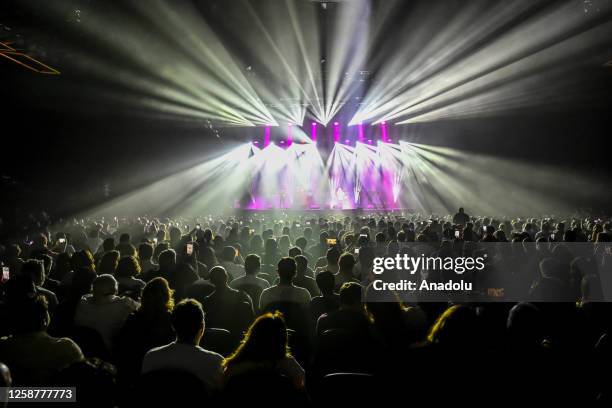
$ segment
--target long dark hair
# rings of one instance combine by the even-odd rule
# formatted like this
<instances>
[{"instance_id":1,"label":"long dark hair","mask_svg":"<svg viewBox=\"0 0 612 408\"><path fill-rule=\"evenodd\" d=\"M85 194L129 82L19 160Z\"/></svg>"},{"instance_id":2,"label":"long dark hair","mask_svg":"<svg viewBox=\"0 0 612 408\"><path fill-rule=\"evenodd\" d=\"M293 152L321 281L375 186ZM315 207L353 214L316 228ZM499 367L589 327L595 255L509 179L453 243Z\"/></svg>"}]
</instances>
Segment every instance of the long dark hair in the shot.
<instances>
[{"instance_id":1,"label":"long dark hair","mask_svg":"<svg viewBox=\"0 0 612 408\"><path fill-rule=\"evenodd\" d=\"M238 348L223 362L224 366L228 367L235 364L247 361L256 362L275 362L291 355L289 350L287 328L282 313L277 311L273 313L266 313L260 316L251 324Z\"/></svg>"}]
</instances>

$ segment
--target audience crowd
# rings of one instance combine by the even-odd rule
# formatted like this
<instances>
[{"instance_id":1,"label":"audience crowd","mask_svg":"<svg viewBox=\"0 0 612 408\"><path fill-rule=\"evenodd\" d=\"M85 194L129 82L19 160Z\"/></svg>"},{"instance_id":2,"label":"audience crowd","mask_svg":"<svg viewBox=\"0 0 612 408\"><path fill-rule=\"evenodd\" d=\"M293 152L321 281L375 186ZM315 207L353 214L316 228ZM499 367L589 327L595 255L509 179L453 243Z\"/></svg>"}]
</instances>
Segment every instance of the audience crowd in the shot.
<instances>
[{"instance_id":1,"label":"audience crowd","mask_svg":"<svg viewBox=\"0 0 612 408\"><path fill-rule=\"evenodd\" d=\"M9 235L0 245L1 278L0 289L0 386L75 386L80 405L106 407L181 402L203 405L212 401L229 407L236 403L310 406L425 401L429 403L504 404L548 403L610 406L612 385L610 333L612 314L601 289L602 275L610 271L612 224L608 219L543 217L533 218L473 217L461 209L454 215L438 216L409 213L249 213L227 216L157 218L149 216L36 221ZM571 295L572 302L502 302L482 303L417 299L410 303L391 297L384 302L368 301L374 257L393 256L416 246L421 254L466 255L478 241L499 246L496 261L533 275L531 289L553 284ZM589 247L588 256L552 256L575 242ZM523 244L533 242L538 250L530 252Z\"/></svg>"}]
</instances>

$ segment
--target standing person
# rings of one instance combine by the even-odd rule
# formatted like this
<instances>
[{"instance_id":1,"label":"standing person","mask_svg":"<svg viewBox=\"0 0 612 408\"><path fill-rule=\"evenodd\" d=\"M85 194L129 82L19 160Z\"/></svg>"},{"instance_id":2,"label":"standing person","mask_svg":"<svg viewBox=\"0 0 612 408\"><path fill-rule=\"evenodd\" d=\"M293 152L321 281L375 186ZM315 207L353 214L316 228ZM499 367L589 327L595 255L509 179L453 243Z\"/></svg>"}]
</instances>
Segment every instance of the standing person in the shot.
<instances>
[{"instance_id":1,"label":"standing person","mask_svg":"<svg viewBox=\"0 0 612 408\"><path fill-rule=\"evenodd\" d=\"M455 214L453 218L453 224L457 225L461 225L463 228L470 220L470 219L469 215L464 212L464 208L462 207L458 209L458 213Z\"/></svg>"}]
</instances>

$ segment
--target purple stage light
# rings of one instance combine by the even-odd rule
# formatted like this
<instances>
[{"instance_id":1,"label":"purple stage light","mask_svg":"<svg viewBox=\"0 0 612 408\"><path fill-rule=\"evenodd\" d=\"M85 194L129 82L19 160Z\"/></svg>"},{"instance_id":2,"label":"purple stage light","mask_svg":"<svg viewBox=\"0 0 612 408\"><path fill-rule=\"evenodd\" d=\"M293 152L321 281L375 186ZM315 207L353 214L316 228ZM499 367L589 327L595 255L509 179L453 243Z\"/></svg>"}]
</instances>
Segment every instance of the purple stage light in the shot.
<instances>
[{"instance_id":1,"label":"purple stage light","mask_svg":"<svg viewBox=\"0 0 612 408\"><path fill-rule=\"evenodd\" d=\"M381 138L382 142L388 142L388 135L386 123L384 120L382 123L381 121Z\"/></svg>"},{"instance_id":2,"label":"purple stage light","mask_svg":"<svg viewBox=\"0 0 612 408\"><path fill-rule=\"evenodd\" d=\"M290 124L288 124L287 141L287 145L290 146L291 146L293 141L292 138L292 125Z\"/></svg>"},{"instance_id":3,"label":"purple stage light","mask_svg":"<svg viewBox=\"0 0 612 408\"><path fill-rule=\"evenodd\" d=\"M363 123L361 122L359 122L358 127L358 141L362 143L363 143L365 139L365 135Z\"/></svg>"},{"instance_id":4,"label":"purple stage light","mask_svg":"<svg viewBox=\"0 0 612 408\"><path fill-rule=\"evenodd\" d=\"M312 122L311 131L311 140L316 143L317 137L317 126L316 122Z\"/></svg>"},{"instance_id":5,"label":"purple stage light","mask_svg":"<svg viewBox=\"0 0 612 408\"><path fill-rule=\"evenodd\" d=\"M259 141L255 140L253 143L253 144L258 145L259 143Z\"/></svg>"},{"instance_id":6,"label":"purple stage light","mask_svg":"<svg viewBox=\"0 0 612 408\"><path fill-rule=\"evenodd\" d=\"M265 127L264 134L264 147L265 147L269 146L270 142L270 127L269 125Z\"/></svg>"},{"instance_id":7,"label":"purple stage light","mask_svg":"<svg viewBox=\"0 0 612 408\"><path fill-rule=\"evenodd\" d=\"M333 134L334 142L334 143L338 143L340 140L340 127L338 126L338 122L334 122Z\"/></svg>"},{"instance_id":8,"label":"purple stage light","mask_svg":"<svg viewBox=\"0 0 612 408\"><path fill-rule=\"evenodd\" d=\"M350 142L349 138L348 140L347 138L345 141L345 144L349 144Z\"/></svg>"},{"instance_id":9,"label":"purple stage light","mask_svg":"<svg viewBox=\"0 0 612 408\"><path fill-rule=\"evenodd\" d=\"M368 144L372 144L372 139L368 139Z\"/></svg>"}]
</instances>

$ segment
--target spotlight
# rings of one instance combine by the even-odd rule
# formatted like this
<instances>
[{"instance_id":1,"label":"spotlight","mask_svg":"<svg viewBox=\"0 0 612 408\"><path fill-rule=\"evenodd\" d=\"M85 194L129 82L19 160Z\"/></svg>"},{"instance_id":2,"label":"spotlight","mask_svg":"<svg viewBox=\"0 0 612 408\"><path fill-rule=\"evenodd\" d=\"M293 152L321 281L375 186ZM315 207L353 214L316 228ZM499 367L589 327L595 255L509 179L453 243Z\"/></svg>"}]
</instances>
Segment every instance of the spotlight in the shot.
<instances>
[{"instance_id":1,"label":"spotlight","mask_svg":"<svg viewBox=\"0 0 612 408\"><path fill-rule=\"evenodd\" d=\"M254 141L253 144L258 145L259 143L259 141Z\"/></svg>"},{"instance_id":2,"label":"spotlight","mask_svg":"<svg viewBox=\"0 0 612 408\"><path fill-rule=\"evenodd\" d=\"M350 140L346 139L345 142L346 144L350 143Z\"/></svg>"},{"instance_id":3,"label":"spotlight","mask_svg":"<svg viewBox=\"0 0 612 408\"><path fill-rule=\"evenodd\" d=\"M372 144L372 139L368 139L368 144Z\"/></svg>"},{"instance_id":4,"label":"spotlight","mask_svg":"<svg viewBox=\"0 0 612 408\"><path fill-rule=\"evenodd\" d=\"M380 123L383 125L386 125L386 121L384 121Z\"/></svg>"},{"instance_id":5,"label":"spotlight","mask_svg":"<svg viewBox=\"0 0 612 408\"><path fill-rule=\"evenodd\" d=\"M317 125L316 122L312 122L311 124L313 127Z\"/></svg>"},{"instance_id":6,"label":"spotlight","mask_svg":"<svg viewBox=\"0 0 612 408\"><path fill-rule=\"evenodd\" d=\"M340 124L337 122L332 123L335 125L333 126L337 126Z\"/></svg>"}]
</instances>

